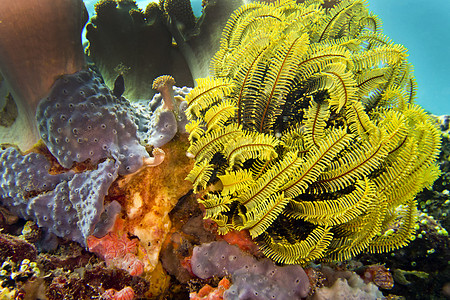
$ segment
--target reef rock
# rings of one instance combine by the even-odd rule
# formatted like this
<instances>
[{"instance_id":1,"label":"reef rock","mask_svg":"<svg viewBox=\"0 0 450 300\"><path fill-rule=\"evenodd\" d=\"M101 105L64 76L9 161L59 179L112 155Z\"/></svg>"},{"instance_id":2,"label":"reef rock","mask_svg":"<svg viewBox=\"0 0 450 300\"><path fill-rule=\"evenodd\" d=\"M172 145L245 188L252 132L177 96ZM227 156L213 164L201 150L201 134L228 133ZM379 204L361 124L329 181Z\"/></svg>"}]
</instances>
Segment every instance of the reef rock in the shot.
<instances>
[{"instance_id":1,"label":"reef rock","mask_svg":"<svg viewBox=\"0 0 450 300\"><path fill-rule=\"evenodd\" d=\"M181 197L190 191L191 185L184 179L192 164L185 154L187 139L177 139L167 144L163 147L165 155L164 161L152 168L144 167L137 172L123 177L116 181L110 189L109 199L118 201L123 207L123 216L116 222L113 232L120 237L125 233L130 236L138 238L139 242L137 246L137 258L145 263L144 273L152 272L159 261L159 255L163 242L171 228L169 213Z\"/></svg>"}]
</instances>

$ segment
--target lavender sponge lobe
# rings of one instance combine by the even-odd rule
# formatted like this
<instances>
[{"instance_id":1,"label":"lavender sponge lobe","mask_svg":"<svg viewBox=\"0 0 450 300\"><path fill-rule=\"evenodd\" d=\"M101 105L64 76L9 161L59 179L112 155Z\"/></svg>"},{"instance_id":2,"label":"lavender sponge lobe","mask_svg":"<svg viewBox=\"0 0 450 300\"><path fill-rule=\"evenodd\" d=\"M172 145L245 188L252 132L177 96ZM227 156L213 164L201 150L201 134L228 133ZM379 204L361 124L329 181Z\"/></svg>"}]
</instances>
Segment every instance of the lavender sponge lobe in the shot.
<instances>
[{"instance_id":1,"label":"lavender sponge lobe","mask_svg":"<svg viewBox=\"0 0 450 300\"><path fill-rule=\"evenodd\" d=\"M253 300L266 299L276 299L283 300L298 299L306 297L309 293L310 287L309 279L302 267L298 265L281 266L276 266L271 260L267 259L258 260L254 257L242 251L237 246L229 245L227 242L221 241L202 245L194 248L191 263L192 270L195 275L203 279L209 278L215 276L221 277L227 275L231 275L233 284L230 287L224 294L224 299L249 299Z\"/></svg>"},{"instance_id":2,"label":"lavender sponge lobe","mask_svg":"<svg viewBox=\"0 0 450 300\"><path fill-rule=\"evenodd\" d=\"M115 97L97 74L90 70L83 70L70 75L65 75L56 80L48 96L40 101L36 115L39 133L45 144L61 165L66 168L71 168L74 162L82 162L88 160L95 164L105 158L113 158L120 162L119 174L125 174L134 172L142 166L144 158L150 157L140 142L136 132L137 128L131 118L132 112L128 101L122 97Z\"/></svg>"}]
</instances>

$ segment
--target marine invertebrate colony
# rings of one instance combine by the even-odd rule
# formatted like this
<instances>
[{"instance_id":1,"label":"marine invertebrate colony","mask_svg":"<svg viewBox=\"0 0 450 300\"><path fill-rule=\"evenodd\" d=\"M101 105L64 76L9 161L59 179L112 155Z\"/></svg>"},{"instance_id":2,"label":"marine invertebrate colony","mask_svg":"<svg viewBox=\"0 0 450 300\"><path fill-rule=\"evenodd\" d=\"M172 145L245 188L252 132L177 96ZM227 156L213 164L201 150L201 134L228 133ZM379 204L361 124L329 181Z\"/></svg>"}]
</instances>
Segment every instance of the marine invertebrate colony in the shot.
<instances>
[{"instance_id":1,"label":"marine invertebrate colony","mask_svg":"<svg viewBox=\"0 0 450 300\"><path fill-rule=\"evenodd\" d=\"M50 164L43 155L35 153L21 155L17 149L11 147L0 151L0 198L1 204L9 208L12 212L25 219L32 219L41 227L46 228L49 232L58 236L67 238L85 245L85 240L90 234L105 235L114 223L115 218L121 208L120 204L114 201L104 205L104 198L111 184L118 176L118 164L112 160L108 160L98 165L97 170L87 171L75 174L71 171L56 175L49 174Z\"/></svg>"},{"instance_id":2,"label":"marine invertebrate colony","mask_svg":"<svg viewBox=\"0 0 450 300\"><path fill-rule=\"evenodd\" d=\"M131 105L134 112L133 117L138 129L137 133L140 140L147 144L151 145L155 147L160 147L173 139L177 132L186 133L185 127L187 119L184 113L187 104L184 98L192 88L185 87L181 88L174 86L175 82L174 77L167 75L163 75L156 78L153 82L152 87L160 93L155 94L150 102L146 100L133 102Z\"/></svg>"},{"instance_id":3,"label":"marine invertebrate colony","mask_svg":"<svg viewBox=\"0 0 450 300\"><path fill-rule=\"evenodd\" d=\"M192 13L189 0L160 0L160 7L166 18L166 24L185 59L188 65L193 78L205 77L209 75L209 62L218 48L222 30L233 11L248 1L244 0L228 0L202 1L202 15L196 20Z\"/></svg>"},{"instance_id":4,"label":"marine invertebrate colony","mask_svg":"<svg viewBox=\"0 0 450 300\"><path fill-rule=\"evenodd\" d=\"M114 96L104 83L101 77L91 70L83 70L72 74L63 76L55 81L49 94L39 103L36 115L39 132L44 142L61 165L66 168L71 168L74 162L83 162L88 159L95 164L104 158L111 157L120 162L119 168L119 174L130 174L143 166L145 160L150 158L144 146L141 145L137 136L137 128L132 119L133 111L129 109L129 103L125 98Z\"/></svg>"},{"instance_id":5,"label":"marine invertebrate colony","mask_svg":"<svg viewBox=\"0 0 450 300\"><path fill-rule=\"evenodd\" d=\"M307 275L301 266L276 266L271 260L267 259L258 260L253 256L242 251L237 246L231 245L224 241L205 244L194 248L191 262L192 272L197 276L204 279L219 276L231 275L233 284L223 294L225 299L250 299L254 300L265 299L277 299L284 300L293 298L298 299L306 297L310 290L310 283Z\"/></svg>"},{"instance_id":6,"label":"marine invertebrate colony","mask_svg":"<svg viewBox=\"0 0 450 300\"><path fill-rule=\"evenodd\" d=\"M197 87L186 97L191 146L187 149L196 164L188 176L197 192L210 185L200 201L206 208L206 217L216 221L222 235L231 229L248 230L267 256L281 263L296 264L318 259L347 259L363 251L382 252L404 247L413 236L416 217L415 195L439 176L439 170L435 162L440 149L440 135L430 117L418 106L413 103L416 87L405 49L381 33L379 20L367 10L365 0L344 0L329 10L320 7L321 1L312 0L299 4L292 0L281 0L271 4L253 3L243 6L234 12L224 29L220 47L212 62L213 78L199 79Z\"/></svg>"}]
</instances>

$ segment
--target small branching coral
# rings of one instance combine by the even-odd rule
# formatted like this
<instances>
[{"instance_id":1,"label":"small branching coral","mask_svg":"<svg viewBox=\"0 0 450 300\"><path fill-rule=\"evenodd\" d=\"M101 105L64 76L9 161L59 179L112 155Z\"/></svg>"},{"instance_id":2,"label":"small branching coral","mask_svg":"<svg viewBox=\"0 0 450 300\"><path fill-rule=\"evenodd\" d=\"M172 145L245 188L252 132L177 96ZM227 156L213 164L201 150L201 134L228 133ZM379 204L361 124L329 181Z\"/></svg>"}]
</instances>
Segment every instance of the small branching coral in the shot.
<instances>
[{"instance_id":1,"label":"small branching coral","mask_svg":"<svg viewBox=\"0 0 450 300\"><path fill-rule=\"evenodd\" d=\"M317 259L330 260L345 260L363 251L376 252L390 251L407 245L414 234L414 224L417 217L415 195L425 187L429 187L440 174L435 162L440 150L440 135L433 122L423 109L413 103L416 86L405 48L390 41L380 30L380 21L368 11L364 0L344 0L330 9L324 9L319 1L309 0L299 4L292 0L281 0L272 4L250 3L235 11L224 29L220 47L212 62L212 78L198 79L198 85L186 98L188 105L186 112L190 122L186 127L190 134L189 155L195 159L195 165L187 178L193 183L195 193L205 188L201 202L206 207L206 216L218 224L218 231L223 234L232 229L248 230L266 255L279 263L298 264Z\"/></svg>"}]
</instances>

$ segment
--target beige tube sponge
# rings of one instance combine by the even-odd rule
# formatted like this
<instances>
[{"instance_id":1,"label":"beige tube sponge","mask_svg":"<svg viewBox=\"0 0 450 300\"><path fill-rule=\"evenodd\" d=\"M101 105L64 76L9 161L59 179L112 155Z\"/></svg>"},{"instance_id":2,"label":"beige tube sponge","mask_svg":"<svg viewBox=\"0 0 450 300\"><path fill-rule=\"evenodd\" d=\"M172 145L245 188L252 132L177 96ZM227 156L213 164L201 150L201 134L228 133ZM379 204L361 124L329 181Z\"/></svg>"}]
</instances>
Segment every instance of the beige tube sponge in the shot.
<instances>
[{"instance_id":1,"label":"beige tube sponge","mask_svg":"<svg viewBox=\"0 0 450 300\"><path fill-rule=\"evenodd\" d=\"M82 0L41 0L37 1L27 0L1 0L0 5L0 71L13 98L18 110L18 115L13 124L7 127L0 125L0 143L11 143L16 144L23 150L31 147L39 138L35 122L35 111L40 99L46 95L56 78L63 74L73 73L81 69L85 63L81 40L81 33L88 16L86 9Z\"/></svg>"}]
</instances>

